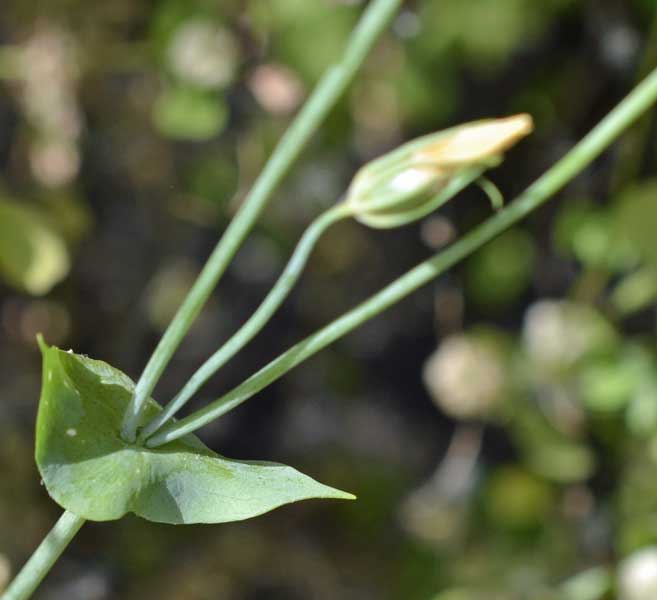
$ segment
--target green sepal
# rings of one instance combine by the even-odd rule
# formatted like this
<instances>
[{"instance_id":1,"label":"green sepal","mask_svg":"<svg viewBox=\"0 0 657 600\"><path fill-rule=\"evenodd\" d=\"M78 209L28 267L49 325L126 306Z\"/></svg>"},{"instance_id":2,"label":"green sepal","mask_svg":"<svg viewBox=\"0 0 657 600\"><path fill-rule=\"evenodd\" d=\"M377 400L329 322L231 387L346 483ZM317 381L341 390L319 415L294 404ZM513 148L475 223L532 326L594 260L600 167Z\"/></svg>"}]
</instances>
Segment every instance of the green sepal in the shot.
<instances>
[{"instance_id":1,"label":"green sepal","mask_svg":"<svg viewBox=\"0 0 657 600\"><path fill-rule=\"evenodd\" d=\"M486 167L476 166L465 168L458 174L446 179L441 190L435 191L427 190L421 198L409 207L398 208L394 206L392 209L364 211L360 214L355 214L355 218L360 222L373 228L386 229L405 225L425 217L439 208L468 186L479 178L484 171Z\"/></svg>"},{"instance_id":2,"label":"green sepal","mask_svg":"<svg viewBox=\"0 0 657 600\"><path fill-rule=\"evenodd\" d=\"M190 435L155 449L149 449L124 442L119 433L124 411L134 391L134 384L125 374L106 363L48 346L39 338L43 359L43 382L36 429L36 462L47 491L60 506L85 519L99 521L119 519L129 511L151 521L175 524L228 522L251 518L288 503L311 498L354 499L353 495L321 484L286 465L268 462L236 461L219 456L204 445L196 436ZM162 408L150 399L143 415L143 424L153 418Z\"/></svg>"},{"instance_id":3,"label":"green sepal","mask_svg":"<svg viewBox=\"0 0 657 600\"><path fill-rule=\"evenodd\" d=\"M370 227L384 229L405 225L422 218L436 210L477 179L488 169L498 166L502 160L502 153L488 156L470 164L444 169L439 165L420 161L415 155L422 149L439 142L444 138L452 136L464 126L459 126L418 138L368 163L359 170L348 189L345 202L349 205L356 220ZM398 177L415 171L419 174L424 172L425 179L421 178L415 186L411 185L406 189L397 187L395 183ZM474 121L469 126L478 124Z\"/></svg>"}]
</instances>

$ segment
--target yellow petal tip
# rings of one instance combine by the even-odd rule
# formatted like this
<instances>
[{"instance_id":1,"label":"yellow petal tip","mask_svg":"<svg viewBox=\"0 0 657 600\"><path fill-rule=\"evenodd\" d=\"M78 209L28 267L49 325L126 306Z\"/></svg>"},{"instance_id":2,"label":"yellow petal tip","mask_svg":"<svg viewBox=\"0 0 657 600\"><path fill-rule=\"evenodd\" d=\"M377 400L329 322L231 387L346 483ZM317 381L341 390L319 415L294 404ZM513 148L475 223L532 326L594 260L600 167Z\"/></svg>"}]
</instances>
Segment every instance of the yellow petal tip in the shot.
<instances>
[{"instance_id":1,"label":"yellow petal tip","mask_svg":"<svg viewBox=\"0 0 657 600\"><path fill-rule=\"evenodd\" d=\"M451 134L439 140L418 152L415 159L421 162L429 162L440 168L446 169L480 163L499 155L533 131L533 118L525 112L508 117L474 122L455 128Z\"/></svg>"}]
</instances>

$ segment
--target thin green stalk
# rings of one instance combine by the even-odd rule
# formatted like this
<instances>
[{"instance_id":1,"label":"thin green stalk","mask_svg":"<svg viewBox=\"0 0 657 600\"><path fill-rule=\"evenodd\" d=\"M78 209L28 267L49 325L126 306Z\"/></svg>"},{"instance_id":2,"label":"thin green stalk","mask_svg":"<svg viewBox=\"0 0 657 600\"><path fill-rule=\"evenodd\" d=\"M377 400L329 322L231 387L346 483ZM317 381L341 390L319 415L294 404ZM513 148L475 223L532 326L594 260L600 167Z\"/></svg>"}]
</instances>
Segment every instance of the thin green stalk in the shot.
<instances>
[{"instance_id":1,"label":"thin green stalk","mask_svg":"<svg viewBox=\"0 0 657 600\"><path fill-rule=\"evenodd\" d=\"M138 423L146 399L150 396L162 373L240 246L275 190L312 136L349 85L375 42L399 9L402 0L373 0L368 6L350 38L341 61L327 71L296 118L280 141L247 197L209 258L199 276L161 339L137 383L134 396L126 410L122 431L123 438L131 442L135 440Z\"/></svg>"},{"instance_id":2,"label":"thin green stalk","mask_svg":"<svg viewBox=\"0 0 657 600\"><path fill-rule=\"evenodd\" d=\"M186 418L164 427L145 444L149 447L157 447L196 430L236 407L293 368L331 343L396 303L473 253L490 240L537 209L592 162L604 149L657 100L657 68L620 103L580 142L513 202L443 251L416 267L363 303L291 348L227 394Z\"/></svg>"},{"instance_id":3,"label":"thin green stalk","mask_svg":"<svg viewBox=\"0 0 657 600\"><path fill-rule=\"evenodd\" d=\"M18 574L4 593L1 600L25 600L30 597L84 523L85 519L65 511Z\"/></svg>"},{"instance_id":4,"label":"thin green stalk","mask_svg":"<svg viewBox=\"0 0 657 600\"><path fill-rule=\"evenodd\" d=\"M266 324L281 305L298 280L317 241L330 225L351 215L350 206L339 204L326 211L313 221L303 234L292 256L278 280L261 304L244 325L209 358L194 374L177 395L171 400L160 414L144 428L139 437L142 442L163 426L197 392L199 388L254 337Z\"/></svg>"},{"instance_id":5,"label":"thin green stalk","mask_svg":"<svg viewBox=\"0 0 657 600\"><path fill-rule=\"evenodd\" d=\"M617 191L630 182L634 181L646 166L646 152L650 147L653 128L653 117L646 117L640 121L620 147L619 156L609 179L613 190ZM648 75L657 61L657 12L655 12L643 50L634 81L639 81Z\"/></svg>"}]
</instances>

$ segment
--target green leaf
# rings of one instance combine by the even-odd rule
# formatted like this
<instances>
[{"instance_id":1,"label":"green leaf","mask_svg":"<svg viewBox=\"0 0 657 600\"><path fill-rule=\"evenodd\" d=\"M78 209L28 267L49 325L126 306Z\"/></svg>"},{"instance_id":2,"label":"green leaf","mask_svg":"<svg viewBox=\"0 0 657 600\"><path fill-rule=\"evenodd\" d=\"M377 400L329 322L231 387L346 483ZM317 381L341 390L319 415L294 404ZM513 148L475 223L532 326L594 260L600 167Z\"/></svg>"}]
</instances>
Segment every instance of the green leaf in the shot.
<instances>
[{"instance_id":1,"label":"green leaf","mask_svg":"<svg viewBox=\"0 0 657 600\"><path fill-rule=\"evenodd\" d=\"M62 239L44 220L36 210L13 201L0 199L0 273L9 284L34 295L46 294L51 288L68 274L70 263L68 251Z\"/></svg>"},{"instance_id":2,"label":"green leaf","mask_svg":"<svg viewBox=\"0 0 657 600\"><path fill-rule=\"evenodd\" d=\"M616 231L618 218L606 208L600 207L588 201L572 201L564 204L560 210L555 223L553 239L557 250L567 257L573 257L586 266L595 269L603 268L616 272L623 272L635 265L638 259L636 246L631 239L620 239Z\"/></svg>"},{"instance_id":3,"label":"green leaf","mask_svg":"<svg viewBox=\"0 0 657 600\"><path fill-rule=\"evenodd\" d=\"M190 523L215 523L241 520L256 516L288 503L311 498L354 499L352 495L323 485L288 466L274 463L229 460L216 454L191 435L155 449L148 449L124 442L119 435L123 412L134 391L134 384L126 375L105 363L50 347L40 340L43 357L43 384L37 422L36 461L44 483L51 497L64 508L86 519L100 521L117 519L130 512L152 521L175 524ZM144 422L150 419L162 409L151 399L145 412Z\"/></svg>"},{"instance_id":4,"label":"green leaf","mask_svg":"<svg viewBox=\"0 0 657 600\"><path fill-rule=\"evenodd\" d=\"M224 99L220 96L190 87L175 87L164 91L157 100L153 108L153 120L155 125L163 135L176 139L195 141L202 141L207 140L219 134L225 126L228 116L228 110Z\"/></svg>"},{"instance_id":5,"label":"green leaf","mask_svg":"<svg viewBox=\"0 0 657 600\"><path fill-rule=\"evenodd\" d=\"M495 525L510 530L524 530L539 526L544 523L554 506L555 498L551 486L545 481L520 467L508 465L498 468L492 475L487 483L484 494L484 507L488 516Z\"/></svg>"},{"instance_id":6,"label":"green leaf","mask_svg":"<svg viewBox=\"0 0 657 600\"><path fill-rule=\"evenodd\" d=\"M618 233L622 241L629 243L636 247L644 260L654 266L657 265L657 246L654 240L654 233L657 222L657 205L654 198L657 193L657 177L641 183L630 186L620 193L616 203L614 217Z\"/></svg>"},{"instance_id":7,"label":"green leaf","mask_svg":"<svg viewBox=\"0 0 657 600\"><path fill-rule=\"evenodd\" d=\"M536 251L531 237L523 229L513 229L506 232L485 246L468 261L466 269L466 284L474 302L490 311L506 306L517 300L529 287L533 274Z\"/></svg>"}]
</instances>

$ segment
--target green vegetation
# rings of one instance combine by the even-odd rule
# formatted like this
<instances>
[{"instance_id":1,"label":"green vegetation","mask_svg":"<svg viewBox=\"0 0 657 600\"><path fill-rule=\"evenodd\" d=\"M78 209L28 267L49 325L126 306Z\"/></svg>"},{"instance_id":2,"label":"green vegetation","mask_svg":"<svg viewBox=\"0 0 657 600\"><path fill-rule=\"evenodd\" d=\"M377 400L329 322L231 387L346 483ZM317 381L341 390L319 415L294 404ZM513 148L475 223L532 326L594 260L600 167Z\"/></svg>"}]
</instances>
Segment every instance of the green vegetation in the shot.
<instances>
[{"instance_id":1,"label":"green vegetation","mask_svg":"<svg viewBox=\"0 0 657 600\"><path fill-rule=\"evenodd\" d=\"M30 598L53 566L42 593L70 598L363 597L441 600L610 600L644 600L657 594L657 355L654 344L657 289L655 179L651 109L657 101L657 17L651 4L629 2L611 16L576 1L486 3L421 2L411 8L396 0L373 0L365 7L294 0L249 3L164 0L148 7L126 0L108 9L77 2L37 8L10 1L0 23L0 173L0 373L6 382L0 404L0 590L3 600ZM355 499L352 494L321 484L314 477L355 493L357 503L305 503L250 520L283 505L311 498ZM37 332L43 361L36 433L36 474L31 457L38 359ZM64 510L51 532L52 499ZM260 457L283 458L313 476ZM77 533L63 570L55 564Z\"/></svg>"}]
</instances>

